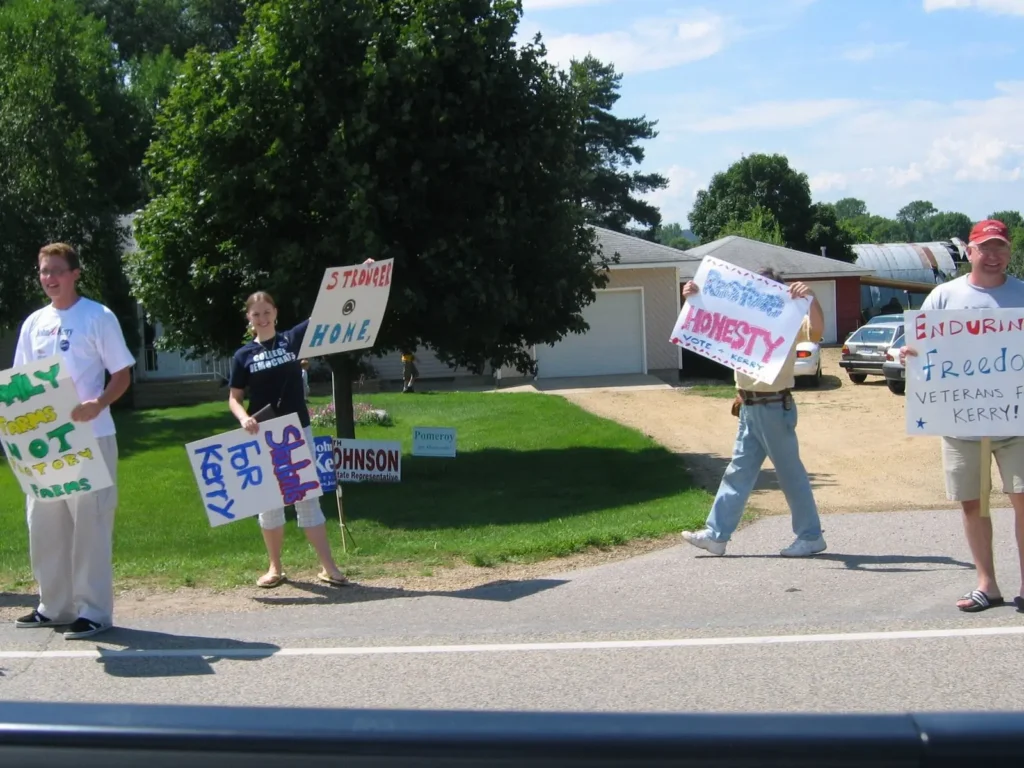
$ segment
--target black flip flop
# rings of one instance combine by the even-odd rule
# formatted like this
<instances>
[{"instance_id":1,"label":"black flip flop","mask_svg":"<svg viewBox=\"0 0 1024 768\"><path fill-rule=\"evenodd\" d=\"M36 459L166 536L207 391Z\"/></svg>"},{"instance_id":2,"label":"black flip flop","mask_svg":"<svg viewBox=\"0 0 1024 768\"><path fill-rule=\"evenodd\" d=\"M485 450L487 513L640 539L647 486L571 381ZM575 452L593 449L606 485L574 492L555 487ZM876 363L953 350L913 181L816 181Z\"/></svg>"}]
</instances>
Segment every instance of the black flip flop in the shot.
<instances>
[{"instance_id":1,"label":"black flip flop","mask_svg":"<svg viewBox=\"0 0 1024 768\"><path fill-rule=\"evenodd\" d=\"M980 612L992 607L1003 606L1006 600L1002 597L994 597L990 598L987 594L980 590L974 590L960 597L960 600L970 600L972 605L966 606L958 606L959 610L966 612Z\"/></svg>"}]
</instances>

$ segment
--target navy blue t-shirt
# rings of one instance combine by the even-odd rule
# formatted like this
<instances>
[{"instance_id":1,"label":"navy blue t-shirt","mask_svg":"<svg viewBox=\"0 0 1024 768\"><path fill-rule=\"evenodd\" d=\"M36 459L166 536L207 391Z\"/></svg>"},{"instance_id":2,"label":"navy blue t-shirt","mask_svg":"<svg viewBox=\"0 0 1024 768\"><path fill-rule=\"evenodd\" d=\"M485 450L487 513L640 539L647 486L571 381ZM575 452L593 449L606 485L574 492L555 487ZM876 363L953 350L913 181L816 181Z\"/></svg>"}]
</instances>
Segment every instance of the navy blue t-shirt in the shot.
<instances>
[{"instance_id":1,"label":"navy blue t-shirt","mask_svg":"<svg viewBox=\"0 0 1024 768\"><path fill-rule=\"evenodd\" d=\"M254 340L239 349L233 357L228 387L249 390L249 403L246 411L251 415L268 405L272 405L278 417L296 412L303 427L309 426L310 418L306 404L301 366L298 361L298 355L309 320L307 320L286 331L278 332L273 338L263 342Z\"/></svg>"}]
</instances>

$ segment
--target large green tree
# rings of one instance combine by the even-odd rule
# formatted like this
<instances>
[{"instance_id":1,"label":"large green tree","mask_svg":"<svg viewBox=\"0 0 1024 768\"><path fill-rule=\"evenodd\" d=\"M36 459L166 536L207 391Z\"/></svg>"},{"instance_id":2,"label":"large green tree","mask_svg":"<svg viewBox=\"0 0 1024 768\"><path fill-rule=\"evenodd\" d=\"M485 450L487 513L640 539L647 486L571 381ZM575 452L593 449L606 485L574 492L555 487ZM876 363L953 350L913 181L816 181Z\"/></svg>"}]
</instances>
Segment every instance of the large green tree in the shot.
<instances>
[{"instance_id":1,"label":"large green tree","mask_svg":"<svg viewBox=\"0 0 1024 768\"><path fill-rule=\"evenodd\" d=\"M34 273L34 259L40 247L48 241L65 240L79 247L83 263L83 292L109 305L115 312L133 349L138 339L134 300L130 299L120 257L126 232L117 222L139 197L139 179L133 159L142 155L132 109L116 67L116 58L102 22L83 14L75 0L8 0L0 6L0 260L0 325L13 326L43 301Z\"/></svg>"},{"instance_id":2,"label":"large green tree","mask_svg":"<svg viewBox=\"0 0 1024 768\"><path fill-rule=\"evenodd\" d=\"M707 189L698 191L689 219L692 231L705 243L718 237L733 223L751 221L758 207L771 213L781 232L784 244L789 248L818 254L823 245L829 258L850 262L856 257L849 245L848 233L839 227L834 211L816 208L813 204L807 175L792 168L784 155L753 154L742 158L727 169L714 175Z\"/></svg>"},{"instance_id":3,"label":"large green tree","mask_svg":"<svg viewBox=\"0 0 1024 768\"><path fill-rule=\"evenodd\" d=\"M213 56L193 50L158 119L158 134L145 160L157 193L137 218L140 252L128 260L132 282L145 307L169 328L168 340L174 347L225 353L238 346L244 326L241 303L250 291L266 288L276 296L285 326L309 316L325 267L359 263L367 257L396 260L389 307L375 344L377 353L425 343L443 360L479 372L486 363L533 370L529 348L587 328L580 312L607 279L580 203L581 173L576 163L580 118L572 86L545 62L543 46L513 42L521 11L517 2L476 0L270 0L251 9L237 46ZM329 357L335 376L339 436L351 436L351 354Z\"/></svg>"},{"instance_id":4,"label":"large green tree","mask_svg":"<svg viewBox=\"0 0 1024 768\"><path fill-rule=\"evenodd\" d=\"M571 61L569 74L572 87L578 98L582 124L578 145L579 165L585 174L582 195L590 223L610 229L633 234L634 228L652 236L662 221L658 208L636 196L667 187L668 180L658 173L642 173L632 168L643 163L644 151L639 142L656 138L655 122L642 117L622 119L611 112L620 97L621 74L616 73L614 67L588 55L584 59Z\"/></svg>"}]
</instances>

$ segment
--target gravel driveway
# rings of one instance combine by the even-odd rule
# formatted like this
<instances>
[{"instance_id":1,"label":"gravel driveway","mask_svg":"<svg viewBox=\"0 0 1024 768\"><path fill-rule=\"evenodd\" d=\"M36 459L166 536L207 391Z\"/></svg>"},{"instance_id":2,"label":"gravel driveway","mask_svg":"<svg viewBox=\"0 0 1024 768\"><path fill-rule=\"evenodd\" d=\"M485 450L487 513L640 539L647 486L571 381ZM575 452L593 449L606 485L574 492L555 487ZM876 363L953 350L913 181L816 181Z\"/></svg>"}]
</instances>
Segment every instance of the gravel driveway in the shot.
<instances>
[{"instance_id":1,"label":"gravel driveway","mask_svg":"<svg viewBox=\"0 0 1024 768\"><path fill-rule=\"evenodd\" d=\"M802 455L810 476L819 507L823 513L959 508L945 498L938 437L907 437L904 424L904 397L891 394L881 377L870 377L864 385L854 385L838 365L840 349L824 349L823 354L823 380L821 388L796 390L799 415L798 432ZM730 400L696 394L683 388L640 391L599 390L564 394L569 400L594 413L638 429L682 456L699 484L714 493L731 454L736 432L736 419L729 414ZM785 498L777 484L771 462L767 461L747 508L768 513L789 513ZM1004 494L992 494L992 508L1008 504ZM994 488L1002 487L995 472Z\"/></svg>"}]
</instances>

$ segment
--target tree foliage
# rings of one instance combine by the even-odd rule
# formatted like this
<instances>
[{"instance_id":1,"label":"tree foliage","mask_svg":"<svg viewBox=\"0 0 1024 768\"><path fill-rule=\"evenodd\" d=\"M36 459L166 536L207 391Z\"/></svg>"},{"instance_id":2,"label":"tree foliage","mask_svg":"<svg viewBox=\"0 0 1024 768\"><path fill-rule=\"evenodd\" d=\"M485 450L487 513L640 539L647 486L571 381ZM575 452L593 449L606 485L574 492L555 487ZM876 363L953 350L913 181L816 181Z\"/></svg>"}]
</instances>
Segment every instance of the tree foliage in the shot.
<instances>
[{"instance_id":1,"label":"tree foliage","mask_svg":"<svg viewBox=\"0 0 1024 768\"><path fill-rule=\"evenodd\" d=\"M129 296L120 258L125 233L117 220L138 199L139 185L133 158L141 156L140 139L134 130L133 113L117 71L115 56L101 21L83 15L75 0L9 0L0 6L0 233L0 289L5 300L0 304L0 324L11 326L21 321L27 312L43 304L35 272L35 257L41 245L54 240L65 240L79 247L83 264L82 291L107 304L118 315L129 343L137 344L135 305Z\"/></svg>"},{"instance_id":2,"label":"tree foliage","mask_svg":"<svg viewBox=\"0 0 1024 768\"><path fill-rule=\"evenodd\" d=\"M512 42L519 18L518 3L477 0L421 0L405 3L358 0L273 0L252 8L235 47L214 56L192 50L158 120L158 134L145 159L156 194L136 220L140 251L128 260L132 284L147 309L168 328L168 346L223 353L236 349L243 329L242 301L252 290L268 289L278 300L284 326L309 316L325 267L392 258L396 259L388 311L376 340L375 352L429 344L441 360L479 372L486 363L534 369L528 348L586 328L580 312L607 279L596 263L594 231L585 225L576 155L580 118L571 86L543 61L543 46ZM344 371L351 361L336 355L331 367Z\"/></svg>"},{"instance_id":3,"label":"tree foliage","mask_svg":"<svg viewBox=\"0 0 1024 768\"><path fill-rule=\"evenodd\" d=\"M744 221L734 220L728 221L719 233L720 237L735 235L775 245L784 246L785 241L779 224L771 211L758 205L754 209L749 219Z\"/></svg>"},{"instance_id":4,"label":"tree foliage","mask_svg":"<svg viewBox=\"0 0 1024 768\"><path fill-rule=\"evenodd\" d=\"M667 187L668 179L657 173L645 174L631 168L642 164L644 151L638 142L656 138L655 123L644 118L619 118L612 114L612 109L620 97L618 93L622 77L613 66L588 55L584 59L571 61L569 74L571 85L578 99L582 122L579 140L579 165L583 172L583 199L590 223L617 231L632 234L630 223L635 222L650 235L661 224L661 215L656 207L636 196Z\"/></svg>"},{"instance_id":5,"label":"tree foliage","mask_svg":"<svg viewBox=\"0 0 1024 768\"><path fill-rule=\"evenodd\" d=\"M714 174L707 189L698 191L689 219L692 230L705 242L716 239L733 223L751 221L757 207L769 212L778 224L785 247L812 253L820 253L820 248L825 245L829 258L850 262L854 260L848 233L839 226L833 211L813 206L807 175L793 169L784 155L751 154L734 163L725 171Z\"/></svg>"}]
</instances>

